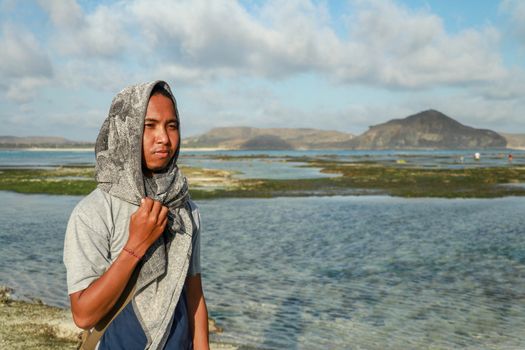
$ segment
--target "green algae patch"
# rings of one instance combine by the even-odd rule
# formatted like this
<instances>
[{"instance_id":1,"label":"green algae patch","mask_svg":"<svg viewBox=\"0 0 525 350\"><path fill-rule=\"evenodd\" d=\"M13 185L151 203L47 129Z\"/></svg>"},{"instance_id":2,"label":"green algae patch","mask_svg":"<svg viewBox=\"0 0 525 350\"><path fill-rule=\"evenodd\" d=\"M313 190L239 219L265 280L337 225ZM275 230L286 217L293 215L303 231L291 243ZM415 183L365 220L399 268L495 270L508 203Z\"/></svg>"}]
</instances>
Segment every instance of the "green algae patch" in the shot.
<instances>
[{"instance_id":1,"label":"green algae patch","mask_svg":"<svg viewBox=\"0 0 525 350\"><path fill-rule=\"evenodd\" d=\"M78 341L61 337L57 335L58 332L56 327L44 324L28 322L13 324L6 326L2 326L0 345L2 348L9 349L77 349L78 347Z\"/></svg>"},{"instance_id":2,"label":"green algae patch","mask_svg":"<svg viewBox=\"0 0 525 350\"><path fill-rule=\"evenodd\" d=\"M406 197L476 198L490 198L508 196L525 196L525 187L511 186L507 184L525 183L525 169L516 167L458 169L426 169L420 168L392 166L376 163L346 163L301 159L313 167L320 168L322 172L340 174L338 177L309 179L283 180L246 180L242 182L242 186L234 190L219 190L206 193L192 190L192 197L206 199L236 197L265 198L281 196L349 195L362 195L379 194Z\"/></svg>"},{"instance_id":3,"label":"green algae patch","mask_svg":"<svg viewBox=\"0 0 525 350\"><path fill-rule=\"evenodd\" d=\"M96 188L97 184L95 180L95 170L93 166L85 167L68 167L64 166L50 169L2 169L0 172L0 190L14 191L19 193L34 194L71 195L87 195ZM205 191L217 188L232 189L238 187L238 180L233 178L233 172L223 170L186 167L181 167L184 173L188 178L191 187Z\"/></svg>"},{"instance_id":4,"label":"green algae patch","mask_svg":"<svg viewBox=\"0 0 525 350\"><path fill-rule=\"evenodd\" d=\"M22 193L33 193L63 195L82 195L90 193L96 187L96 183L94 179L94 167L59 167L51 169L3 169L0 174L0 190L7 190Z\"/></svg>"},{"instance_id":5,"label":"green algae patch","mask_svg":"<svg viewBox=\"0 0 525 350\"><path fill-rule=\"evenodd\" d=\"M304 179L238 179L233 176L234 172L212 169L182 167L183 172L188 178L192 199L238 198L267 198L283 196L354 195L378 194L407 197L478 198L490 198L508 196L525 196L525 179L525 167L518 166L452 169L415 167L408 164L370 162L343 162L332 159L324 159L304 157L286 157L287 161L304 163L304 166L319 168L321 172L341 175L335 177ZM24 193L36 193L74 195L86 195L96 188L93 167L60 167L53 169L5 169L0 172L0 190L8 190Z\"/></svg>"},{"instance_id":6,"label":"green algae patch","mask_svg":"<svg viewBox=\"0 0 525 350\"><path fill-rule=\"evenodd\" d=\"M490 198L514 195L519 196L525 195L525 188L501 185L512 183L525 183L525 167L498 167L451 169L432 169L403 166L392 166L380 164L353 164L349 167L347 163L326 162L322 163L313 160L309 165L323 168L322 172L340 173L342 177L330 179L345 186L357 188L363 188L382 190L391 195L405 197L433 197L456 198Z\"/></svg>"},{"instance_id":7,"label":"green algae patch","mask_svg":"<svg viewBox=\"0 0 525 350\"><path fill-rule=\"evenodd\" d=\"M67 310L45 305L40 302L30 302L13 300L9 298L10 289L4 287L0 287L0 348L5 349L76 349L79 344L79 338L80 330L73 326L70 320L69 311Z\"/></svg>"},{"instance_id":8,"label":"green algae patch","mask_svg":"<svg viewBox=\"0 0 525 350\"><path fill-rule=\"evenodd\" d=\"M0 349L20 350L33 349L46 350L77 349L80 344L80 337L82 330L76 327L73 323L70 310L46 305L36 299L32 302L13 300L10 295L13 291L7 287L0 286ZM210 342L211 349L236 350L238 346L215 342ZM211 317L209 323L209 332L214 335L222 332L222 330Z\"/></svg>"}]
</instances>

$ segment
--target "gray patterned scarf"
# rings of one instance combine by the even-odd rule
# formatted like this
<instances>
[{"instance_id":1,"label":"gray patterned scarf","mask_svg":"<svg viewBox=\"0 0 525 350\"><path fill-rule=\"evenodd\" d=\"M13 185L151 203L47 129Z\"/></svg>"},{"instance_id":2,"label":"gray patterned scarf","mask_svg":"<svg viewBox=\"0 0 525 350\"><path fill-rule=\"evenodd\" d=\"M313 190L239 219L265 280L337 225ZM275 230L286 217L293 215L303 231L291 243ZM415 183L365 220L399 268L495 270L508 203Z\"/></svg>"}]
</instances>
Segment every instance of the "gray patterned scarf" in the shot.
<instances>
[{"instance_id":1,"label":"gray patterned scarf","mask_svg":"<svg viewBox=\"0 0 525 350\"><path fill-rule=\"evenodd\" d=\"M148 339L147 349L161 349L164 345L170 330L174 312L184 284L191 254L191 246L193 227L187 181L177 166L178 148L172 160L164 172L155 174L150 178L144 176L142 170L142 138L146 111L152 89L157 85L161 85L171 94L175 107L176 116L179 120L176 102L167 83L160 80L128 87L120 92L113 100L108 116L102 126L95 145L96 161L96 179L100 189L118 198L138 206L142 198L146 196L159 201L169 208L168 223L165 232L148 250L144 258L138 279L136 292L133 302L134 309Z\"/></svg>"}]
</instances>

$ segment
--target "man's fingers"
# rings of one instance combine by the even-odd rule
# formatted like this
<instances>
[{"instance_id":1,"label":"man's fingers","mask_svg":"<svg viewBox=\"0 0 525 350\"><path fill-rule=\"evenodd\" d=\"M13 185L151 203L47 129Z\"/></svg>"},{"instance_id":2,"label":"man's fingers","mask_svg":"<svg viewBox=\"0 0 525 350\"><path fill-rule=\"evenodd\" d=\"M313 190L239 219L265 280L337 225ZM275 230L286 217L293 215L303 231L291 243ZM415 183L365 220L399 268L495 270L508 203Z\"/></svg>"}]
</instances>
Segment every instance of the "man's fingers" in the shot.
<instances>
[{"instance_id":1,"label":"man's fingers","mask_svg":"<svg viewBox=\"0 0 525 350\"><path fill-rule=\"evenodd\" d=\"M140 208L144 210L147 214L152 222L158 225L166 219L167 219L168 208L165 206L163 206L161 202L152 199L147 197L142 199Z\"/></svg>"},{"instance_id":2,"label":"man's fingers","mask_svg":"<svg viewBox=\"0 0 525 350\"><path fill-rule=\"evenodd\" d=\"M162 204L158 201L154 201L152 208L151 207L150 217L154 218L155 222L159 223L158 217L162 207Z\"/></svg>"},{"instance_id":3,"label":"man's fingers","mask_svg":"<svg viewBox=\"0 0 525 350\"><path fill-rule=\"evenodd\" d=\"M162 221L161 220L160 226L164 232L164 230L168 221L168 217L166 215Z\"/></svg>"},{"instance_id":4,"label":"man's fingers","mask_svg":"<svg viewBox=\"0 0 525 350\"><path fill-rule=\"evenodd\" d=\"M152 208L154 203L153 199L152 199L148 197L144 197L141 201L141 203L140 207L148 213L150 212Z\"/></svg>"},{"instance_id":5,"label":"man's fingers","mask_svg":"<svg viewBox=\"0 0 525 350\"><path fill-rule=\"evenodd\" d=\"M168 209L166 206L162 206L159 214L157 222L161 222L162 221L167 217Z\"/></svg>"}]
</instances>

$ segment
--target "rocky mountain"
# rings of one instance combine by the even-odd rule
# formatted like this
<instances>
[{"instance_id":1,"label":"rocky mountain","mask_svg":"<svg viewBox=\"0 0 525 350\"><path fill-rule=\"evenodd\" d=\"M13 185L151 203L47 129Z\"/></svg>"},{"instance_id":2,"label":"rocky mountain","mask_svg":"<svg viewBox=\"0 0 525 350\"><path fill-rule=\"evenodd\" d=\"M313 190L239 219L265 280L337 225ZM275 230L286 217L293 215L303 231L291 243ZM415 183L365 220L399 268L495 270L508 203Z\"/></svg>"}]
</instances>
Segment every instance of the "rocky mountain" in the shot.
<instances>
[{"instance_id":1,"label":"rocky mountain","mask_svg":"<svg viewBox=\"0 0 525 350\"><path fill-rule=\"evenodd\" d=\"M435 110L428 110L407 117L403 119L394 119L387 122L370 127L368 131L356 137L351 134L342 132L313 129L232 127L215 128L201 135L182 139L183 147L263 150L314 149L470 149L493 148L525 148L525 134L499 134L490 130L478 129L464 125L440 112ZM0 148L54 147L58 148L75 147L93 147L93 144L72 141L59 137L26 137L0 136Z\"/></svg>"},{"instance_id":2,"label":"rocky mountain","mask_svg":"<svg viewBox=\"0 0 525 350\"><path fill-rule=\"evenodd\" d=\"M219 128L215 128L204 134L197 136L183 139L182 144L185 147L205 148L207 147L233 149L324 149L336 148L335 145L344 143L351 140L354 136L351 134L335 131L327 131L314 129L270 128L232 127L223 127Z\"/></svg>"},{"instance_id":3,"label":"rocky mountain","mask_svg":"<svg viewBox=\"0 0 525 350\"><path fill-rule=\"evenodd\" d=\"M372 126L364 133L346 143L348 148L359 149L465 149L488 148L505 148L507 143L506 139L494 131L482 129L477 129L464 125L436 110L428 110L407 117L403 119L394 119L384 123Z\"/></svg>"},{"instance_id":4,"label":"rocky mountain","mask_svg":"<svg viewBox=\"0 0 525 350\"><path fill-rule=\"evenodd\" d=\"M514 149L525 149L525 134L502 133L498 134L502 135L507 141L507 148Z\"/></svg>"},{"instance_id":5,"label":"rocky mountain","mask_svg":"<svg viewBox=\"0 0 525 350\"><path fill-rule=\"evenodd\" d=\"M33 136L26 137L6 136L0 136L0 148L23 148L40 147L51 148L82 147L89 147L93 146L93 143L82 142L72 141L62 137Z\"/></svg>"}]
</instances>

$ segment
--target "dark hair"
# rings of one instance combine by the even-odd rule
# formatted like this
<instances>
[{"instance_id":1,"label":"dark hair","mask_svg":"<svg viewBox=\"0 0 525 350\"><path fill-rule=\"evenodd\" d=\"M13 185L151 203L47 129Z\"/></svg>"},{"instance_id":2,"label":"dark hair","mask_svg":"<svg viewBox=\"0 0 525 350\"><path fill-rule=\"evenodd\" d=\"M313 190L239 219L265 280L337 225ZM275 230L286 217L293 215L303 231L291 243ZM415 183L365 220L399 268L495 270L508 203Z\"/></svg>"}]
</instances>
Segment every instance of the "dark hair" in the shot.
<instances>
[{"instance_id":1,"label":"dark hair","mask_svg":"<svg viewBox=\"0 0 525 350\"><path fill-rule=\"evenodd\" d=\"M173 98L169 91L165 88L163 84L159 84L155 85L151 92L150 97L155 95L160 94L171 99L173 99Z\"/></svg>"},{"instance_id":2,"label":"dark hair","mask_svg":"<svg viewBox=\"0 0 525 350\"><path fill-rule=\"evenodd\" d=\"M177 110L175 101L173 96L172 95L166 88L163 84L159 83L154 86L150 94L150 98L155 95L159 94L169 98L172 102L173 106L174 107L177 119L178 119L178 112Z\"/></svg>"}]
</instances>

